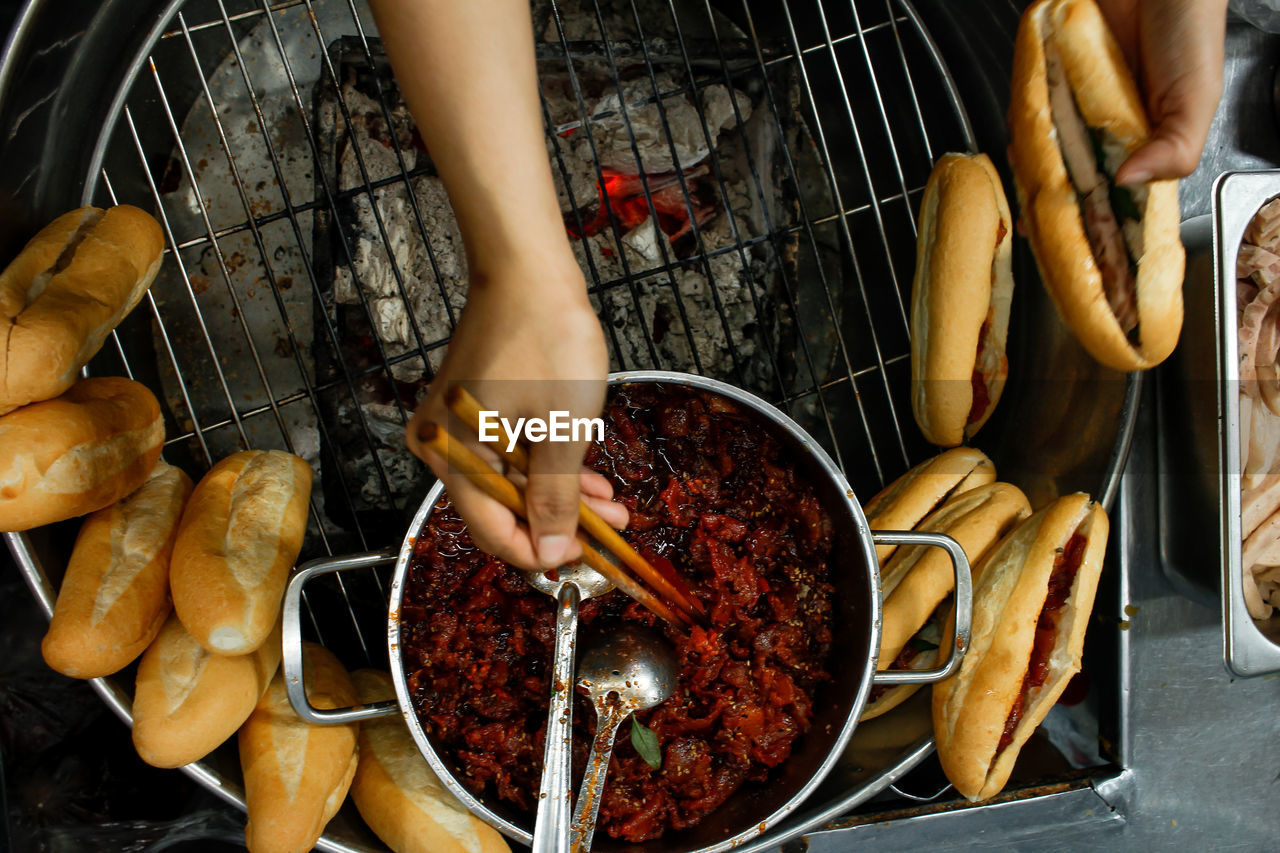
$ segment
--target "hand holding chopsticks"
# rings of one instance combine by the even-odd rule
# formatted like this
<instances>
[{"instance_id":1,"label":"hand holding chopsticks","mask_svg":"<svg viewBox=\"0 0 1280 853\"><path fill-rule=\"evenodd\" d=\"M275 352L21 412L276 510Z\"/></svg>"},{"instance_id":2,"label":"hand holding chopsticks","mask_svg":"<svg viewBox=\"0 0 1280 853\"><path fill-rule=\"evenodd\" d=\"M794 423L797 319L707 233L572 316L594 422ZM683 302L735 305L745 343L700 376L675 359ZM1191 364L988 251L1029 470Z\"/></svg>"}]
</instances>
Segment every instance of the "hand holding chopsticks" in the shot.
<instances>
[{"instance_id":1,"label":"hand holding chopsticks","mask_svg":"<svg viewBox=\"0 0 1280 853\"><path fill-rule=\"evenodd\" d=\"M579 540L583 549L583 561L612 582L625 593L665 620L682 627L697 623L705 614L705 608L679 576L662 574L637 553L623 537L584 503L579 502ZM475 486L522 518L527 519L528 514L521 488L492 467L469 447L438 424L428 422L419 432L420 440ZM481 406L466 390L454 385L446 395L446 403L451 411L474 432L478 435ZM496 445L510 468L528 473L528 455L526 449L513 443L504 435ZM603 557L586 534L594 539L666 600L659 599L622 568Z\"/></svg>"}]
</instances>

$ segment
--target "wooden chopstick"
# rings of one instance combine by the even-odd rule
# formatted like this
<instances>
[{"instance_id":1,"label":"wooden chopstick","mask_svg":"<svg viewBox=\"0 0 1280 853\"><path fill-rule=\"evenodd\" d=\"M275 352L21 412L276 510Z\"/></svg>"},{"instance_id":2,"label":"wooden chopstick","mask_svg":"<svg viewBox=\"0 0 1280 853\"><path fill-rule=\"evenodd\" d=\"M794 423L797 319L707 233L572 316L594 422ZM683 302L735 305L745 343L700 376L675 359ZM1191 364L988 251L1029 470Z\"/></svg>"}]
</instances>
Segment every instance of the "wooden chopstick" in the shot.
<instances>
[{"instance_id":1,"label":"wooden chopstick","mask_svg":"<svg viewBox=\"0 0 1280 853\"><path fill-rule=\"evenodd\" d=\"M489 496L501 503L518 516L527 520L527 510L523 495L517 486L483 460L480 456L438 424L427 422L420 427L419 438L426 446L446 460L448 464ZM655 614L679 628L684 629L692 625L692 620L682 613L671 608L594 549L582 534L577 534L583 550L583 561L625 593Z\"/></svg>"},{"instance_id":2,"label":"wooden chopstick","mask_svg":"<svg viewBox=\"0 0 1280 853\"><path fill-rule=\"evenodd\" d=\"M632 547L619 533L584 502L579 500L579 525L606 549L662 595L666 596L688 616L706 617L706 608L680 577L670 578L660 572ZM478 436L480 429L480 413L483 407L476 398L461 386L454 384L446 391L445 400L449 410ZM529 461L527 452L523 446L511 440L506 428L499 421L498 428L500 434L496 449L512 467L524 474L528 475Z\"/></svg>"}]
</instances>

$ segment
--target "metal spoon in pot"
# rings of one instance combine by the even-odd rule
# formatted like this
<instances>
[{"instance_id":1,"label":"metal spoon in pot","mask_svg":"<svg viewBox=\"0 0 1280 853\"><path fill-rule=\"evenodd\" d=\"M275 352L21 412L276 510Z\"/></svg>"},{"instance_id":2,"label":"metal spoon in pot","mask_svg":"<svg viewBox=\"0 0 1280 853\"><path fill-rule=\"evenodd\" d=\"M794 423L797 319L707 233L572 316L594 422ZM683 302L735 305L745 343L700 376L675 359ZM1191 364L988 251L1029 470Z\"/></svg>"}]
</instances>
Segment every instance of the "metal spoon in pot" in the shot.
<instances>
[{"instance_id":1,"label":"metal spoon in pot","mask_svg":"<svg viewBox=\"0 0 1280 853\"><path fill-rule=\"evenodd\" d=\"M574 813L572 828L572 853L587 853L590 849L601 798L618 728L633 712L652 708L662 703L674 691L680 670L674 651L666 639L655 632L636 626L623 626L601 637L584 653L578 668L578 684L586 688L594 704L597 716L596 733Z\"/></svg>"},{"instance_id":2,"label":"metal spoon in pot","mask_svg":"<svg viewBox=\"0 0 1280 853\"><path fill-rule=\"evenodd\" d=\"M552 672L551 697L545 743L543 772L541 780L532 847L533 853L569 853L569 843L572 724L572 693L574 682L574 657L580 602L606 593L613 589L613 584L581 562L560 567L554 573L524 572L525 579L532 587L553 597L557 600L556 633Z\"/></svg>"}]
</instances>

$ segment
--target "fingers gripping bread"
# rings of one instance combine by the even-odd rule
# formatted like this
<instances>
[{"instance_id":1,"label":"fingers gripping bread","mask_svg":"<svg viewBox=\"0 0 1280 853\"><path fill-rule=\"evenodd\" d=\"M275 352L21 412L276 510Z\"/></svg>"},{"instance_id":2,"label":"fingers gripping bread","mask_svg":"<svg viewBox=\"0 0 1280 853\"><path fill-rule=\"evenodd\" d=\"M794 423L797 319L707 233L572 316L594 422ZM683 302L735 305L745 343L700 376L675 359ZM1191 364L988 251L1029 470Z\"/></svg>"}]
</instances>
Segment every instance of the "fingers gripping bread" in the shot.
<instances>
[{"instance_id":1,"label":"fingers gripping bread","mask_svg":"<svg viewBox=\"0 0 1280 853\"><path fill-rule=\"evenodd\" d=\"M510 849L497 831L467 811L441 783L418 750L402 719L397 716L364 721L360 726L358 767L351 789L352 799L366 823L395 853L495 853ZM360 702L367 703L396 698L389 674L370 670L357 670L352 677Z\"/></svg>"},{"instance_id":2,"label":"fingers gripping bread","mask_svg":"<svg viewBox=\"0 0 1280 853\"><path fill-rule=\"evenodd\" d=\"M82 379L59 397L27 406L0 417L0 531L20 531L98 511L136 490L146 480L158 460L165 435L160 407L153 394L142 384L118 376Z\"/></svg>"},{"instance_id":3,"label":"fingers gripping bread","mask_svg":"<svg viewBox=\"0 0 1280 853\"><path fill-rule=\"evenodd\" d=\"M202 759L233 735L254 709L278 667L281 657L280 629L278 624L267 642L250 655L231 657L210 654L185 630L176 616L172 614L157 637L144 653L138 669L133 707L133 741L140 758L155 767L174 768Z\"/></svg>"},{"instance_id":4,"label":"fingers gripping bread","mask_svg":"<svg viewBox=\"0 0 1280 853\"><path fill-rule=\"evenodd\" d=\"M251 853L302 853L312 849L327 824L340 807L353 780L357 764L357 723L320 727L303 722L290 707L282 670L272 682L239 733L239 752L244 778L247 809L246 844ZM321 646L304 642L304 666L308 697L314 707L328 709L353 705L358 701L350 678L336 658Z\"/></svg>"},{"instance_id":5,"label":"fingers gripping bread","mask_svg":"<svg viewBox=\"0 0 1280 853\"><path fill-rule=\"evenodd\" d=\"M38 233L0 276L0 415L26 404L55 397L75 383L79 369L95 355L108 335L138 302L154 278L161 262L164 243L163 232L153 217L136 207L121 205L103 210L89 206L64 214Z\"/></svg>"},{"instance_id":6,"label":"fingers gripping bread","mask_svg":"<svg viewBox=\"0 0 1280 853\"><path fill-rule=\"evenodd\" d=\"M1093 0L1039 0L1024 13L1016 39L1009 122L1011 136L1010 155L1024 224L1046 286L1061 317L1095 359L1117 370L1147 369L1164 360L1174 349L1181 329L1184 254L1180 239L1176 181L1159 181L1132 187L1116 187L1113 176L1123 161L1149 138L1149 128L1137 90L1114 39Z\"/></svg>"},{"instance_id":7,"label":"fingers gripping bread","mask_svg":"<svg viewBox=\"0 0 1280 853\"><path fill-rule=\"evenodd\" d=\"M312 473L305 461L291 454L275 450L238 452L216 464L198 483L183 514L173 552L170 577L174 608L186 628L202 645L216 654L246 654L261 645L276 621L288 574L298 555L305 532Z\"/></svg>"},{"instance_id":8,"label":"fingers gripping bread","mask_svg":"<svg viewBox=\"0 0 1280 853\"><path fill-rule=\"evenodd\" d=\"M969 648L959 673L933 687L933 716L938 755L948 778L967 799L990 799L1005 786L1021 748L1057 700L1071 677L1079 670L1085 632L1091 612L1106 545L1109 523L1104 510L1080 493L1061 497L1024 521L989 553L977 568L974 592L973 629ZM949 653L949 643L944 642L939 654Z\"/></svg>"},{"instance_id":9,"label":"fingers gripping bread","mask_svg":"<svg viewBox=\"0 0 1280 853\"><path fill-rule=\"evenodd\" d=\"M171 609L168 588L169 561L178 521L192 486L190 478L179 469L159 461L148 480L138 490L115 504L89 516L82 526L67 567L48 631L41 645L44 658L53 669L75 678L101 677L118 671L139 656L157 635Z\"/></svg>"}]
</instances>

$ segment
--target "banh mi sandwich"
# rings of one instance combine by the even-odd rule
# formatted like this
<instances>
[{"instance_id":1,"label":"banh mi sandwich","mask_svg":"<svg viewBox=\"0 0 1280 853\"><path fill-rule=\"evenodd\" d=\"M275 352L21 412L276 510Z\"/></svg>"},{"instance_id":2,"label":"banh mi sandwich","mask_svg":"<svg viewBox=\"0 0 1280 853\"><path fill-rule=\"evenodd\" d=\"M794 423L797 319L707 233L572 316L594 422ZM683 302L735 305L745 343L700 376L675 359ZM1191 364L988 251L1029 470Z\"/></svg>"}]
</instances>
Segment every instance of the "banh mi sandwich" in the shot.
<instances>
[{"instance_id":1,"label":"banh mi sandwich","mask_svg":"<svg viewBox=\"0 0 1280 853\"><path fill-rule=\"evenodd\" d=\"M975 570L972 632L969 648L957 675L934 686L932 708L937 752L945 774L959 792L971 800L984 800L997 795L1006 783L1021 748L1058 699L1071 677L1079 671L1084 639L1104 556L1110 523L1103 509L1083 493L1062 496L1026 519L988 553ZM952 618L942 637L939 655L949 654Z\"/></svg>"},{"instance_id":2,"label":"banh mi sandwich","mask_svg":"<svg viewBox=\"0 0 1280 853\"><path fill-rule=\"evenodd\" d=\"M937 446L956 446L973 436L991 415L1004 389L1008 373L1006 343L1013 290L1011 216L1000 178L986 155L946 154L938 160L928 180L921 205L910 318L911 362L911 399L914 416L925 438Z\"/></svg>"},{"instance_id":3,"label":"banh mi sandwich","mask_svg":"<svg viewBox=\"0 0 1280 853\"><path fill-rule=\"evenodd\" d=\"M961 447L946 451L915 466L891 483L864 505L864 509L869 525L875 530L911 530L948 497L995 481L995 467L988 457L977 449ZM879 562L883 566L896 549L897 545L876 545Z\"/></svg>"},{"instance_id":4,"label":"banh mi sandwich","mask_svg":"<svg viewBox=\"0 0 1280 853\"><path fill-rule=\"evenodd\" d=\"M942 632L953 598L955 577L948 555L939 549L925 546L905 546L898 549L882 570L882 632L877 670L925 670L938 666ZM949 535L961 545L972 566L978 564L985 553L1032 511L1025 495L1014 485L996 482L952 496L919 524L915 530ZM873 687L861 720L867 720L887 712L911 696L921 685Z\"/></svg>"},{"instance_id":5,"label":"banh mi sandwich","mask_svg":"<svg viewBox=\"0 0 1280 853\"><path fill-rule=\"evenodd\" d=\"M1177 181L1167 180L1132 186L1117 186L1114 177L1121 164L1147 140L1150 132L1138 91L1117 45L1093 0L1038 0L1023 13L1016 41L1009 118L1011 163L1018 192L1022 220L1046 286L1063 320L1094 358L1115 370L1145 370L1163 361L1174 349L1181 329L1184 252L1180 241Z\"/></svg>"}]
</instances>

